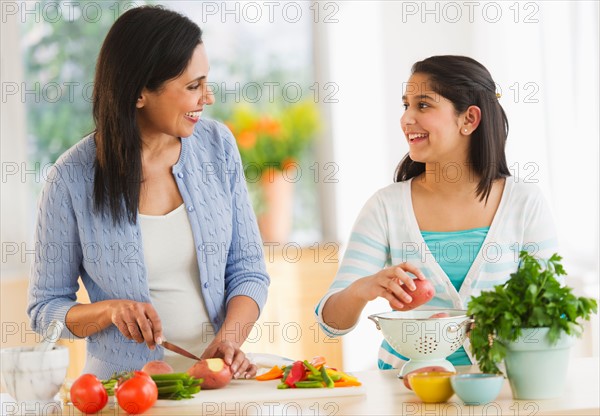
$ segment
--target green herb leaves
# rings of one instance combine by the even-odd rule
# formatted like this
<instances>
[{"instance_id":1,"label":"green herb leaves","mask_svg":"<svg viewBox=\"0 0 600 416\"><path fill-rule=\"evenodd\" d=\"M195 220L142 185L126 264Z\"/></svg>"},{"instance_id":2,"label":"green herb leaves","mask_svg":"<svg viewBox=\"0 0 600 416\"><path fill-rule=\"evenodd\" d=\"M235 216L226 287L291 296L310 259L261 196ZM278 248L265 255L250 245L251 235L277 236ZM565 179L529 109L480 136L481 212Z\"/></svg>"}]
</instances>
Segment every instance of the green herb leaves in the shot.
<instances>
[{"instance_id":1,"label":"green herb leaves","mask_svg":"<svg viewBox=\"0 0 600 416\"><path fill-rule=\"evenodd\" d=\"M549 327L548 337L552 344L558 340L562 331L570 335L580 335L583 327L576 321L580 318L588 320L592 313L597 313L597 301L591 298L577 297L571 293L571 288L561 285L558 278L567 274L560 263L562 259L556 252L546 261L535 258L526 251L521 251L520 256L521 262L517 271L513 273L508 281L502 285L495 286L494 290L483 292L477 297L472 298L468 306L468 313L474 317L475 323L470 334L472 352L477 360L481 371L488 373L501 373L497 365L504 359L506 348L503 342L518 340L522 328Z\"/></svg>"}]
</instances>

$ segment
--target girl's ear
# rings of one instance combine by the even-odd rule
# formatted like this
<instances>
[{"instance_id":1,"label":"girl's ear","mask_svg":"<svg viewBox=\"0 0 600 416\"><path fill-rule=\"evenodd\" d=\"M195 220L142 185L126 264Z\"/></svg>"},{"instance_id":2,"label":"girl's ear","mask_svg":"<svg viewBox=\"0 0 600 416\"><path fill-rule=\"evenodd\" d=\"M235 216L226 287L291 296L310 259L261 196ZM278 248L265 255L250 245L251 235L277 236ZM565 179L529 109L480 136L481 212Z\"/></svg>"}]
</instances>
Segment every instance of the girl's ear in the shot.
<instances>
[{"instance_id":1,"label":"girl's ear","mask_svg":"<svg viewBox=\"0 0 600 416\"><path fill-rule=\"evenodd\" d=\"M466 135L470 135L478 126L481 121L481 109L477 106L473 105L468 107L464 114L464 118L463 125L460 132Z\"/></svg>"},{"instance_id":2,"label":"girl's ear","mask_svg":"<svg viewBox=\"0 0 600 416\"><path fill-rule=\"evenodd\" d=\"M136 108L138 108L139 109L144 107L146 103L147 97L147 91L144 87L144 89L138 98L136 102Z\"/></svg>"}]
</instances>

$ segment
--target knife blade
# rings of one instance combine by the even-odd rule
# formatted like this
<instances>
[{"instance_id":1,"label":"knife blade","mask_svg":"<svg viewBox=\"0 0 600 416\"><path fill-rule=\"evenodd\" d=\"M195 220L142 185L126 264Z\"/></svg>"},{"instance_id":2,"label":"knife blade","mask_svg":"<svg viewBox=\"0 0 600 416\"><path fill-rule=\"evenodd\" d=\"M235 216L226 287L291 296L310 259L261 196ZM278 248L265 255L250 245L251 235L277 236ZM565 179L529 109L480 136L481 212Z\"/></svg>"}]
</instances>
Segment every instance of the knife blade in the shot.
<instances>
[{"instance_id":1,"label":"knife blade","mask_svg":"<svg viewBox=\"0 0 600 416\"><path fill-rule=\"evenodd\" d=\"M165 348L169 350L178 354L197 361L201 360L201 358L200 358L186 350L182 348L167 341L162 341L161 345Z\"/></svg>"}]
</instances>

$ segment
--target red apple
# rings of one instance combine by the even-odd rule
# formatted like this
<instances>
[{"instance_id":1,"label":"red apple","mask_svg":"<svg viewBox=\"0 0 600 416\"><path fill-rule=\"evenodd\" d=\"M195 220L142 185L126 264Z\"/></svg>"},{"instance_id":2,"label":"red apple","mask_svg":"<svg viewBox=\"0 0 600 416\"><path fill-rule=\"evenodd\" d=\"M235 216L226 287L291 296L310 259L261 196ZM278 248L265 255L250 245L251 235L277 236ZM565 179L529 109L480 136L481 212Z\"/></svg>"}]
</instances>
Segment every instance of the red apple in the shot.
<instances>
[{"instance_id":1,"label":"red apple","mask_svg":"<svg viewBox=\"0 0 600 416\"><path fill-rule=\"evenodd\" d=\"M401 287L404 291L412 297L412 301L408 304L404 304L403 308L397 310L406 311L411 310L426 303L432 299L435 294L435 290L433 284L427 280L423 280L413 279L416 287L414 291L411 291L404 283ZM401 283L398 279L399 285Z\"/></svg>"},{"instance_id":2,"label":"red apple","mask_svg":"<svg viewBox=\"0 0 600 416\"><path fill-rule=\"evenodd\" d=\"M200 387L203 389L216 389L224 387L231 381L233 375L229 366L220 358L211 358L198 361L186 372L196 378L200 378L204 380Z\"/></svg>"},{"instance_id":3,"label":"red apple","mask_svg":"<svg viewBox=\"0 0 600 416\"><path fill-rule=\"evenodd\" d=\"M442 312L438 313L431 315L428 319L445 318L451 316L447 313L445 312Z\"/></svg>"},{"instance_id":4,"label":"red apple","mask_svg":"<svg viewBox=\"0 0 600 416\"><path fill-rule=\"evenodd\" d=\"M174 372L173 368L167 363L164 361L158 360L154 360L156 361L151 361L147 363L143 366L142 371L149 375L162 374L168 374Z\"/></svg>"}]
</instances>

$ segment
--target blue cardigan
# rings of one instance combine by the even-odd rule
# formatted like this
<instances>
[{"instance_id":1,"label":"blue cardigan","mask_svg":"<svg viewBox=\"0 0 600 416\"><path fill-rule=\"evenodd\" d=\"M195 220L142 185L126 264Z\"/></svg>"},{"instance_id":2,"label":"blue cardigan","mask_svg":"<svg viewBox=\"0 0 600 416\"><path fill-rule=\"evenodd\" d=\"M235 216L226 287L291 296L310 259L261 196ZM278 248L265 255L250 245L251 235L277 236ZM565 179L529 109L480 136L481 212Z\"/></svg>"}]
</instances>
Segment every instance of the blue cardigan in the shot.
<instances>
[{"instance_id":1,"label":"blue cardigan","mask_svg":"<svg viewBox=\"0 0 600 416\"><path fill-rule=\"evenodd\" d=\"M30 277L28 312L33 330L42 333L54 318L64 322L68 309L77 304L78 276L82 280L92 302L113 299L128 299L143 302L150 302L139 221L135 226L128 222L114 227L111 216L95 214L93 207L93 185L96 148L93 133L79 142L62 155L51 170L39 200L38 218L35 232L36 254ZM261 240L245 183L240 156L231 132L217 121L200 119L191 138L183 138L179 161L173 166L172 171L187 210L196 246L202 293L215 333L223 324L227 304L235 295L251 296L261 310L266 301L269 279L265 267ZM140 368L148 361L163 358L162 347L152 351L143 343L139 344L122 336L115 326L111 326L88 337L85 371L106 379L115 372ZM76 337L66 328L61 336L71 338Z\"/></svg>"}]
</instances>

